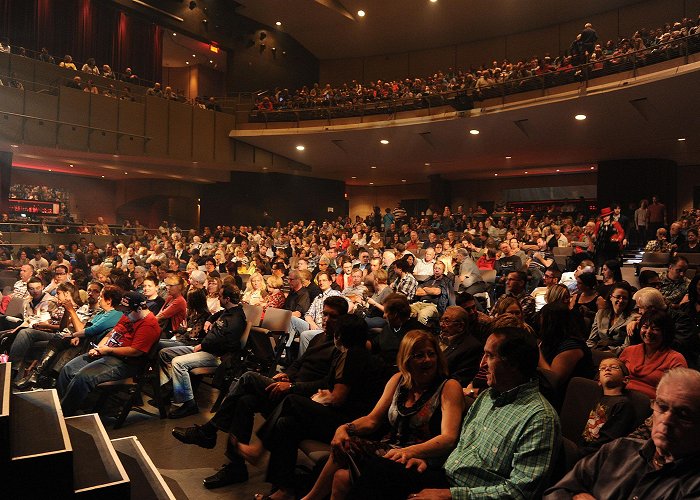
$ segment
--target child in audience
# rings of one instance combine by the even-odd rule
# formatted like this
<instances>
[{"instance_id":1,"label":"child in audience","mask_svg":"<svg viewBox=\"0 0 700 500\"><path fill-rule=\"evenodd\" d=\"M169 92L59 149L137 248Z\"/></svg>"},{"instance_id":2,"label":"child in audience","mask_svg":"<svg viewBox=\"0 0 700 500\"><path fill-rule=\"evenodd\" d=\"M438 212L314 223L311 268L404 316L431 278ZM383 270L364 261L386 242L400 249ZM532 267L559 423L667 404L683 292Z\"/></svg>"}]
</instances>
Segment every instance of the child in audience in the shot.
<instances>
[{"instance_id":1,"label":"child in audience","mask_svg":"<svg viewBox=\"0 0 700 500\"><path fill-rule=\"evenodd\" d=\"M592 454L604 444L629 433L634 423L634 410L625 388L629 380L629 372L625 364L619 358L608 358L601 361L599 368L598 382L602 389L603 394L590 411L588 420L578 444L581 456Z\"/></svg>"}]
</instances>

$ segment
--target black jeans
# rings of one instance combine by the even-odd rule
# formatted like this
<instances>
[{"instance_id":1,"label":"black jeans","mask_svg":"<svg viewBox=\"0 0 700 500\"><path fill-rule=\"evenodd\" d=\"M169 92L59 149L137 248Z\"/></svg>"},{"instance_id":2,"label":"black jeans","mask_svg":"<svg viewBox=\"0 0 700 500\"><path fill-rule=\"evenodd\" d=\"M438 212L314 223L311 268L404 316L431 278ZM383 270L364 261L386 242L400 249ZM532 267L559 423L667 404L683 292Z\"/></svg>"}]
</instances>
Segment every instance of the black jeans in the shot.
<instances>
[{"instance_id":1,"label":"black jeans","mask_svg":"<svg viewBox=\"0 0 700 500\"><path fill-rule=\"evenodd\" d=\"M259 412L266 416L270 414L279 401L271 400L265 388L275 381L256 372L246 372L232 387L229 393L223 401L220 408L211 420L212 424L222 431L234 435L240 442L248 444L252 435L255 413ZM236 453L229 440L226 453L227 458L233 462L240 464L244 463L243 459Z\"/></svg>"},{"instance_id":2,"label":"black jeans","mask_svg":"<svg viewBox=\"0 0 700 500\"><path fill-rule=\"evenodd\" d=\"M271 452L267 472L266 481L278 487L291 489L294 485L294 472L296 464L299 443L304 440L309 439L330 443L337 428L349 419L347 415L336 409L316 403L307 397L293 394L284 398L257 433L266 449Z\"/></svg>"},{"instance_id":3,"label":"black jeans","mask_svg":"<svg viewBox=\"0 0 700 500\"><path fill-rule=\"evenodd\" d=\"M415 468L406 469L405 465L384 458L373 456L364 460L360 469L360 476L355 481L348 497L352 500L404 500L412 493L416 493L426 488L446 489L450 487L443 468L429 467L424 473L418 473Z\"/></svg>"}]
</instances>

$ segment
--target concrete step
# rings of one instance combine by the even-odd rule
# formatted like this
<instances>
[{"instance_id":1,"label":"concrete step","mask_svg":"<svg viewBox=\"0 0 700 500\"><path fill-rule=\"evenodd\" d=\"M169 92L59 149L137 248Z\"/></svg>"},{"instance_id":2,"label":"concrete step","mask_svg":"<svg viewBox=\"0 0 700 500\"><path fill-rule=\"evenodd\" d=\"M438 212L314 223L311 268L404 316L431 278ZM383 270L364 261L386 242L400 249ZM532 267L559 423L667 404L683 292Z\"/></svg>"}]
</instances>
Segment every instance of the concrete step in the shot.
<instances>
[{"instance_id":1,"label":"concrete step","mask_svg":"<svg viewBox=\"0 0 700 500\"><path fill-rule=\"evenodd\" d=\"M69 498L73 493L73 475L72 468L73 450L56 391L52 389L28 392L21 392L11 395L10 412L10 444L11 456L10 473L6 476L9 484L10 498L38 498L44 496L48 498Z\"/></svg>"},{"instance_id":2,"label":"concrete step","mask_svg":"<svg viewBox=\"0 0 700 500\"><path fill-rule=\"evenodd\" d=\"M130 497L130 491L129 478L97 414L88 414L79 416L64 418L73 448L73 487L76 498L85 499L116 500Z\"/></svg>"},{"instance_id":3,"label":"concrete step","mask_svg":"<svg viewBox=\"0 0 700 500\"><path fill-rule=\"evenodd\" d=\"M176 500L172 492L140 443L137 437L131 436L111 440L121 462L125 468L131 482L131 500Z\"/></svg>"}]
</instances>

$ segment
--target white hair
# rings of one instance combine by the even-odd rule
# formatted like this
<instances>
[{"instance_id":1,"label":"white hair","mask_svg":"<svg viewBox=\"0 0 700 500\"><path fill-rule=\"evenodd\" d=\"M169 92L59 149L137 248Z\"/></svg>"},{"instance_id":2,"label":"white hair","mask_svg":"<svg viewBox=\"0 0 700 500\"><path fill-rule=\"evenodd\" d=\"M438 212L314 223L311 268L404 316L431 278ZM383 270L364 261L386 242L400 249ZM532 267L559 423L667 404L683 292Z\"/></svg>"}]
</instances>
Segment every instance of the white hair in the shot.
<instances>
[{"instance_id":1,"label":"white hair","mask_svg":"<svg viewBox=\"0 0 700 500\"><path fill-rule=\"evenodd\" d=\"M638 306L647 307L652 307L657 310L664 311L668 308L660 291L651 287L645 287L636 292L633 297Z\"/></svg>"},{"instance_id":2,"label":"white hair","mask_svg":"<svg viewBox=\"0 0 700 500\"><path fill-rule=\"evenodd\" d=\"M691 368L683 367L677 367L670 370L663 375L657 387L657 393L664 386L671 384L681 387L690 389L693 393L695 400L700 394L700 372Z\"/></svg>"}]
</instances>

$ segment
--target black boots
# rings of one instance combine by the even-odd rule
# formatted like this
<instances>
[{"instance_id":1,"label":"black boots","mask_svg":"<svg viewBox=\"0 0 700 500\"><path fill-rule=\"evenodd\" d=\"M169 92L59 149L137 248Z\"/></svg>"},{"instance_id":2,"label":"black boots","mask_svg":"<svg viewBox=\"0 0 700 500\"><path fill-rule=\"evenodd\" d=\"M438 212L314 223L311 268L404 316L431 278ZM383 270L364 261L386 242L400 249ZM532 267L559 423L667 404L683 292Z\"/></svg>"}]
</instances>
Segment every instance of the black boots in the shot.
<instances>
[{"instance_id":1,"label":"black boots","mask_svg":"<svg viewBox=\"0 0 700 500\"><path fill-rule=\"evenodd\" d=\"M28 374L17 382L15 385L19 390L26 390L30 389L36 385L41 377L45 374L50 363L56 354L56 350L50 349L43 356L33 370Z\"/></svg>"}]
</instances>

